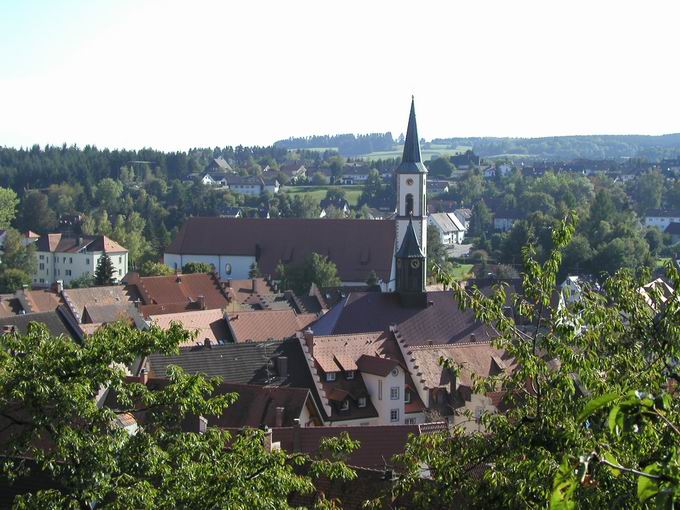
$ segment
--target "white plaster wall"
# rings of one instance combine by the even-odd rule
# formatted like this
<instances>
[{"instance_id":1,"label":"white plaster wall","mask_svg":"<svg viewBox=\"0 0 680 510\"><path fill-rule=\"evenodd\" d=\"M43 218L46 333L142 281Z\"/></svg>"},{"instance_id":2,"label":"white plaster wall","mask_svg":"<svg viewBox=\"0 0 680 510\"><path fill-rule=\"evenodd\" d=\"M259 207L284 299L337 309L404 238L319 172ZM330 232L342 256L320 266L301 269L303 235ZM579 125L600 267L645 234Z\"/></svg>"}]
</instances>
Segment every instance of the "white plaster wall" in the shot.
<instances>
[{"instance_id":1,"label":"white plaster wall","mask_svg":"<svg viewBox=\"0 0 680 510\"><path fill-rule=\"evenodd\" d=\"M182 255L176 254L164 253L164 263L173 269L181 270L184 265L190 262L202 262L212 264L218 272L220 279L247 279L250 268L255 261L255 256L208 255L194 255L188 254ZM227 274L227 264L231 264L231 274Z\"/></svg>"},{"instance_id":2,"label":"white plaster wall","mask_svg":"<svg viewBox=\"0 0 680 510\"><path fill-rule=\"evenodd\" d=\"M397 375L393 375L392 372L383 378L372 374L362 373L371 401L379 414L380 424L387 425L403 424L405 416L404 413L404 399L405 381L403 369L396 367ZM395 386L399 388L399 397L397 401L390 398L390 389ZM393 409L399 409L399 420L395 422L390 421L390 411ZM380 385L382 381L382 399L379 391Z\"/></svg>"}]
</instances>

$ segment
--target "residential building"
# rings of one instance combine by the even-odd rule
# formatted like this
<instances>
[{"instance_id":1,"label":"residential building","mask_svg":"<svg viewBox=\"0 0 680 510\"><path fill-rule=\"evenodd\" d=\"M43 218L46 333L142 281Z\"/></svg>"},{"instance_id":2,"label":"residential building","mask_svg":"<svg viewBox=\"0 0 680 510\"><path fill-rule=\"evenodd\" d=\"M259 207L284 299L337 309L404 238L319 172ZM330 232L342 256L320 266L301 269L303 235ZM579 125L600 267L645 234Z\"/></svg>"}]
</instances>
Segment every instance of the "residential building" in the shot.
<instances>
[{"instance_id":1,"label":"residential building","mask_svg":"<svg viewBox=\"0 0 680 510\"><path fill-rule=\"evenodd\" d=\"M448 193L449 189L449 182L444 180L429 180L427 184L428 188L428 193L435 194Z\"/></svg>"},{"instance_id":2,"label":"residential building","mask_svg":"<svg viewBox=\"0 0 680 510\"><path fill-rule=\"evenodd\" d=\"M78 323L97 323L110 322L119 317L129 318L129 309L134 308L134 304L125 288L121 285L115 286L106 286L72 289L60 289L61 297L71 314Z\"/></svg>"},{"instance_id":3,"label":"residential building","mask_svg":"<svg viewBox=\"0 0 680 510\"><path fill-rule=\"evenodd\" d=\"M466 232L469 228L470 220L472 216L472 210L469 208L458 208L454 210L454 214L460 222L464 227Z\"/></svg>"},{"instance_id":4,"label":"residential building","mask_svg":"<svg viewBox=\"0 0 680 510\"><path fill-rule=\"evenodd\" d=\"M300 179L304 179L307 175L307 170L304 165L298 162L288 162L290 163L285 163L280 166L278 171L286 175L293 183Z\"/></svg>"},{"instance_id":5,"label":"residential building","mask_svg":"<svg viewBox=\"0 0 680 510\"><path fill-rule=\"evenodd\" d=\"M219 309L208 309L202 310L187 311L175 313L167 313L149 316L149 322L164 330L169 329L173 323L179 323L186 329L191 332L196 334L196 338L181 344L182 347L188 347L205 344L207 345L220 344L230 341L230 335L225 316L223 311Z\"/></svg>"},{"instance_id":6,"label":"residential building","mask_svg":"<svg viewBox=\"0 0 680 510\"><path fill-rule=\"evenodd\" d=\"M369 166L364 163L346 163L342 169L341 180L344 185L351 185L362 184L366 182L369 176L371 169Z\"/></svg>"},{"instance_id":7,"label":"residential building","mask_svg":"<svg viewBox=\"0 0 680 510\"><path fill-rule=\"evenodd\" d=\"M242 176L235 174L231 174L225 177L226 186L232 191L246 195L254 196L258 196L264 192L268 192L274 194L279 192L280 188L280 184L276 178L269 178L265 180L261 177L255 176Z\"/></svg>"},{"instance_id":8,"label":"residential building","mask_svg":"<svg viewBox=\"0 0 680 510\"><path fill-rule=\"evenodd\" d=\"M317 318L316 314L298 314L293 310L289 308L280 310L264 310L242 311L227 314L227 324L230 335L230 340L237 343L246 342L260 342L290 338L313 323Z\"/></svg>"},{"instance_id":9,"label":"residential building","mask_svg":"<svg viewBox=\"0 0 680 510\"><path fill-rule=\"evenodd\" d=\"M439 234L442 244L447 245L458 244L462 244L466 229L454 213L435 213L428 216L428 224L436 229Z\"/></svg>"},{"instance_id":10,"label":"residential building","mask_svg":"<svg viewBox=\"0 0 680 510\"><path fill-rule=\"evenodd\" d=\"M663 232L671 236L671 240L673 244L680 243L680 222L670 222Z\"/></svg>"},{"instance_id":11,"label":"residential building","mask_svg":"<svg viewBox=\"0 0 680 510\"><path fill-rule=\"evenodd\" d=\"M656 227L663 231L672 223L680 223L680 210L653 209L648 211L645 216L645 226L650 227Z\"/></svg>"},{"instance_id":12,"label":"residential building","mask_svg":"<svg viewBox=\"0 0 680 510\"><path fill-rule=\"evenodd\" d=\"M207 173L220 173L218 172L229 173L234 172L233 168L229 164L222 156L216 158L212 158L207 167L206 168Z\"/></svg>"},{"instance_id":13,"label":"residential building","mask_svg":"<svg viewBox=\"0 0 680 510\"><path fill-rule=\"evenodd\" d=\"M61 233L43 234L36 243L37 271L32 277L34 286L49 286L52 282L61 281L67 286L72 280L88 275L94 275L100 258L105 254L110 258L114 269L113 278L114 282L120 281L127 272L128 268L128 250L104 235L90 236L70 237Z\"/></svg>"}]
</instances>

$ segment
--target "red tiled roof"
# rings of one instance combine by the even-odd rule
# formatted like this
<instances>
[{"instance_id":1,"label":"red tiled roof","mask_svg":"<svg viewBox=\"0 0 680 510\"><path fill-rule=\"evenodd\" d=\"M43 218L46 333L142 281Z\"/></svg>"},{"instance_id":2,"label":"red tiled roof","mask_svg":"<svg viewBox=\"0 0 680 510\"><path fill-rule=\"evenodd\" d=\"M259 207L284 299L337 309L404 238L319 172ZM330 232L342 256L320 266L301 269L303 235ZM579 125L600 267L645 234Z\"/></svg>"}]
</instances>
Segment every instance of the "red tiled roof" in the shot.
<instances>
[{"instance_id":1,"label":"red tiled roof","mask_svg":"<svg viewBox=\"0 0 680 510\"><path fill-rule=\"evenodd\" d=\"M217 309L210 309L208 310L193 311L150 316L150 319L162 329L166 329L170 327L171 323L176 322L180 323L186 329L190 331L197 331L196 339L180 345L181 346L192 346L197 343L202 344L206 338L215 343L222 342L228 340L229 336L229 331L221 310Z\"/></svg>"},{"instance_id":2,"label":"red tiled roof","mask_svg":"<svg viewBox=\"0 0 680 510\"><path fill-rule=\"evenodd\" d=\"M398 361L391 359L382 358L375 356L362 355L357 362L357 366L361 372L368 373L379 376L384 377L391 372L392 369L399 365Z\"/></svg>"},{"instance_id":3,"label":"red tiled roof","mask_svg":"<svg viewBox=\"0 0 680 510\"><path fill-rule=\"evenodd\" d=\"M199 255L233 255L254 256L259 253L258 265L263 273L275 275L277 264L281 261L286 264L298 264L313 252L326 256L337 265L339 278L344 281L365 281L373 269L384 282L389 279L392 265L395 241L395 231L394 220L343 220L282 218L264 219L242 218L215 218L195 217L188 220L165 252L172 254ZM371 240L368 245L360 240Z\"/></svg>"},{"instance_id":4,"label":"red tiled roof","mask_svg":"<svg viewBox=\"0 0 680 510\"><path fill-rule=\"evenodd\" d=\"M228 324L235 342L253 341L258 342L272 339L279 340L291 337L297 332L302 330L316 320L317 316L313 314L298 314L290 310L268 310L246 311L228 314L229 320Z\"/></svg>"},{"instance_id":5,"label":"red tiled roof","mask_svg":"<svg viewBox=\"0 0 680 510\"><path fill-rule=\"evenodd\" d=\"M36 250L44 252L75 253L84 250L91 252L119 253L126 252L128 250L106 236L101 235L95 236L81 236L79 237L67 236L61 233L51 233L40 236L36 243Z\"/></svg>"},{"instance_id":6,"label":"red tiled roof","mask_svg":"<svg viewBox=\"0 0 680 510\"><path fill-rule=\"evenodd\" d=\"M184 304L185 306L198 301L199 296L204 296L206 309L221 309L227 306L228 301L219 281L215 275L201 273L164 276L142 277L135 273L131 273L126 276L125 281L127 287L137 293L141 298L143 305L157 305ZM157 310L147 310L152 313Z\"/></svg>"}]
</instances>

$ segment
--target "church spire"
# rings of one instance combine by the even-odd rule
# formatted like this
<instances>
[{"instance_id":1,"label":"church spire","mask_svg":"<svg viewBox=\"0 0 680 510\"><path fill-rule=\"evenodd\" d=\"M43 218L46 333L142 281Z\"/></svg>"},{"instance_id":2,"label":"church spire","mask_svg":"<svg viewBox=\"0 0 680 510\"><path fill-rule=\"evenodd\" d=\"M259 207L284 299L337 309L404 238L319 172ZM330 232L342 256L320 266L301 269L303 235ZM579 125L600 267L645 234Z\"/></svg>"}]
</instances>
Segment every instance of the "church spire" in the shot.
<instances>
[{"instance_id":1,"label":"church spire","mask_svg":"<svg viewBox=\"0 0 680 510\"><path fill-rule=\"evenodd\" d=\"M422 164L420 146L417 129L414 101L413 95L412 97L411 107L401 163L397 169L397 173L402 174L410 174L427 173L426 167Z\"/></svg>"},{"instance_id":2,"label":"church spire","mask_svg":"<svg viewBox=\"0 0 680 510\"><path fill-rule=\"evenodd\" d=\"M396 255L399 258L426 258L422 251L414 229L412 219L409 217L409 223L401 245Z\"/></svg>"}]
</instances>

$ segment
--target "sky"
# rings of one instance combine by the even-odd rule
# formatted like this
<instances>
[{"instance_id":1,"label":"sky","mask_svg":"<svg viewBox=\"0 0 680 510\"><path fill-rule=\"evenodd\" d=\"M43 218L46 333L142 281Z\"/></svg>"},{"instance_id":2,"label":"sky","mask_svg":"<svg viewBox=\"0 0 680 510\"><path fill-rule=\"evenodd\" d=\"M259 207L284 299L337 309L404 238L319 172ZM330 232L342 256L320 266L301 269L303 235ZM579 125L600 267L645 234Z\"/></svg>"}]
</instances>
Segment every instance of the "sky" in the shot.
<instances>
[{"instance_id":1,"label":"sky","mask_svg":"<svg viewBox=\"0 0 680 510\"><path fill-rule=\"evenodd\" d=\"M391 132L396 136L405 131L411 94L415 95L420 137L489 136L531 137L582 134L657 134L680 132L678 28L680 1L541 0L357 1L289 1L0 0L0 146L24 146L62 143L114 148L152 147L167 150L234 145L268 145L281 138L319 134Z\"/></svg>"}]
</instances>

